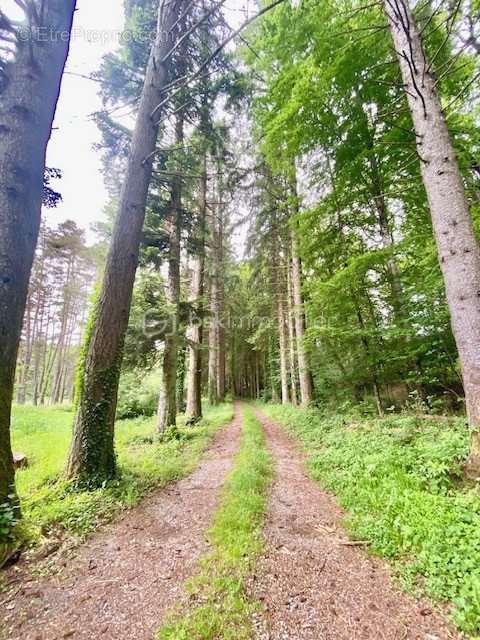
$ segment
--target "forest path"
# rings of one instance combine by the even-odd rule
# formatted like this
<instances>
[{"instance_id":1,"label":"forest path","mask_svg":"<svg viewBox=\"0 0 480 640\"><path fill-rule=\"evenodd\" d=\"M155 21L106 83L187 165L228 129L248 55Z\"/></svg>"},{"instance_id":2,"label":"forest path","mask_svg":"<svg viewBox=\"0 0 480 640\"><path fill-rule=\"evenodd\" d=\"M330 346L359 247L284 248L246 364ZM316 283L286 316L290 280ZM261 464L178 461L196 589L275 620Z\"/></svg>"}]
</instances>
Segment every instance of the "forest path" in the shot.
<instances>
[{"instance_id":1,"label":"forest path","mask_svg":"<svg viewBox=\"0 0 480 640\"><path fill-rule=\"evenodd\" d=\"M218 431L206 456L191 476L152 494L77 550L77 557L66 562L57 576L43 578L20 576L21 591L11 600L3 605L0 614L0 633L10 640L60 640L64 638L75 640L151 640L161 623L163 615L179 597L184 581L196 571L198 558L208 549L205 534L210 524L224 481L239 447L242 419L240 406L236 404L234 421Z\"/></svg>"},{"instance_id":2,"label":"forest path","mask_svg":"<svg viewBox=\"0 0 480 640\"><path fill-rule=\"evenodd\" d=\"M333 497L322 490L307 474L302 454L284 431L259 411L255 411L264 428L270 450L274 457L276 469L265 530L267 553L258 563L251 589L254 598L261 601L265 608L265 614L259 618L257 638L261 640L440 640L460 637L449 626L440 614L432 611L431 605L408 596L393 585L385 562L370 556L362 548L341 544L347 541L341 526L342 511Z\"/></svg>"}]
</instances>

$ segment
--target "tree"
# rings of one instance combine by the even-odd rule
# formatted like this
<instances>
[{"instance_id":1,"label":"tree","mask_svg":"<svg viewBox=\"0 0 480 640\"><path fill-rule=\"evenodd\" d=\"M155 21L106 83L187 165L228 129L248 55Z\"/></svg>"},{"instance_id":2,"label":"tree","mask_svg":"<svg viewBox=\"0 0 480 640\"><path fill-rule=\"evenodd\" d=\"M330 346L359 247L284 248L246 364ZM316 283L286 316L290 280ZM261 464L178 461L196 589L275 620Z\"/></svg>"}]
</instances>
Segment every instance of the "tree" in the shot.
<instances>
[{"instance_id":1,"label":"tree","mask_svg":"<svg viewBox=\"0 0 480 640\"><path fill-rule=\"evenodd\" d=\"M313 398L313 386L312 377L308 361L305 342L306 324L302 286L303 279L301 258L298 249L297 231L294 219L290 230L291 272L291 276L293 300L293 311L294 315L300 389L301 400L302 404L309 404ZM299 214L296 173L294 169L294 174L291 178L291 185L294 211L294 215Z\"/></svg>"},{"instance_id":2,"label":"tree","mask_svg":"<svg viewBox=\"0 0 480 640\"><path fill-rule=\"evenodd\" d=\"M156 37L151 49L128 159L128 163L101 288L91 318L84 349L84 356L78 373L77 404L72 443L66 476L96 482L112 476L116 473L114 446L114 423L123 346L127 327L147 201L162 111L158 108L164 97L164 89L169 80L168 65L169 52L179 37L178 19L183 6L182 0L160 2L158 16Z\"/></svg>"},{"instance_id":3,"label":"tree","mask_svg":"<svg viewBox=\"0 0 480 640\"><path fill-rule=\"evenodd\" d=\"M180 330L180 275L181 241L182 195L182 183L181 168L177 163L176 170L179 175L174 175L172 181L170 210L166 220L166 228L169 243L168 256L168 276L166 300L169 306L169 329L165 337L162 367L162 378L157 416L157 429L161 433L165 428L176 425L177 405L177 373ZM184 125L182 113L176 116L175 135L175 146L182 151L184 143Z\"/></svg>"},{"instance_id":4,"label":"tree","mask_svg":"<svg viewBox=\"0 0 480 640\"><path fill-rule=\"evenodd\" d=\"M217 207L214 203L212 207L210 229L210 284L209 297L210 297L208 346L209 350L208 373L208 393L209 403L213 405L218 404L219 400L218 390L219 374L219 336L220 322L219 289L221 276L219 258L219 239L217 213Z\"/></svg>"},{"instance_id":5,"label":"tree","mask_svg":"<svg viewBox=\"0 0 480 640\"><path fill-rule=\"evenodd\" d=\"M23 405L28 398L35 403L44 402L47 392L51 395L52 403L62 402L65 397L72 399L72 378L78 343L91 292L91 282L95 280L95 266L92 259L92 249L87 249L83 233L73 221L66 221L53 230L42 223L30 280L21 344L17 367L17 402Z\"/></svg>"},{"instance_id":6,"label":"tree","mask_svg":"<svg viewBox=\"0 0 480 640\"><path fill-rule=\"evenodd\" d=\"M167 55L174 61L175 75L164 93L169 94L159 106L172 113L172 118L167 118L160 143L155 153L154 174L155 179L149 192L147 220L143 241L146 262L157 263L158 268L163 258L163 251L169 252L167 286L172 314L168 321L171 331L164 334L161 339L164 344L162 359L163 373L158 408L158 426L161 431L167 424L174 424L176 411L175 400L172 390L175 386L178 358L179 329L177 320L180 301L178 297L179 285L175 285L176 293L172 290L173 282L179 279L180 239L183 231L188 225L189 207L182 204L182 196L186 203L191 203L192 182L186 165L190 162L192 167L198 165L198 155L193 145L171 142L169 134L171 122L181 117L184 121L195 123L203 107L196 102L206 86L213 99L224 84L223 76L206 81L205 74L200 76L199 69L209 66L209 73L223 70L223 63L218 55L225 43L217 44L224 32L223 17L217 12L222 2L205 5L201 8L192 6L178 18L176 28L183 34ZM106 104L110 102L116 103L119 99L131 101L138 93L138 79L142 77L141 62L145 57L141 46L128 45L121 56L111 56L105 61L102 72L108 77L104 92ZM115 172L115 162L118 169L118 155L122 156L131 133L109 117L105 110L98 117L107 150L108 166ZM131 2L127 4L129 27L134 30L151 20L151 2L140 7ZM176 202L178 225L171 224L172 208L165 200L166 191L170 191L170 203ZM201 43L210 37L216 49L215 55L210 57L210 50ZM186 79L199 81L188 88ZM125 70L124 57L129 60L129 67ZM179 256L178 260L171 259L175 254Z\"/></svg>"},{"instance_id":7,"label":"tree","mask_svg":"<svg viewBox=\"0 0 480 640\"><path fill-rule=\"evenodd\" d=\"M297 171L298 208L290 178L290 228L295 231L296 248L290 252L299 256L303 267L303 308L307 322L304 342L315 381L315 401L364 400L379 407L402 406L410 393L419 392L425 402L462 396L462 386L455 366L456 352L449 323L441 272L435 261L428 206L415 156L415 134L407 107L400 70L392 56L389 30L381 6L323 1L321 12L314 1L306 0L296 4L285 4L272 14L250 36L245 56L252 72L254 130L273 176L290 176L294 165ZM478 182L474 175L478 138L472 90L477 60L461 47L461 40L451 29L456 2L451 13L438 2L416 7L437 73L437 88L449 110L460 165L476 215ZM277 209L285 208L285 195L277 192Z\"/></svg>"},{"instance_id":8,"label":"tree","mask_svg":"<svg viewBox=\"0 0 480 640\"><path fill-rule=\"evenodd\" d=\"M461 363L468 417L472 430L471 449L469 467L477 476L480 471L480 361L478 357L480 345L480 249L474 231L464 185L437 88L437 82L424 49L421 36L414 17L407 0L385 1L385 9L398 58L408 102L414 126L423 181L428 198L440 263L445 283L447 301L451 315L452 327Z\"/></svg>"},{"instance_id":9,"label":"tree","mask_svg":"<svg viewBox=\"0 0 480 640\"><path fill-rule=\"evenodd\" d=\"M223 401L225 396L226 374L225 343L225 281L226 277L224 255L225 213L224 190L223 186L224 176L229 170L225 162L221 163L217 157L217 176L212 177L216 187L213 194L214 201L210 204L211 212L210 218L209 253L210 288L209 329L208 395L210 404L216 404Z\"/></svg>"},{"instance_id":10,"label":"tree","mask_svg":"<svg viewBox=\"0 0 480 640\"><path fill-rule=\"evenodd\" d=\"M197 228L195 236L195 254L193 258L192 275L191 302L195 309L195 314L189 328L188 337L189 341L187 374L186 379L187 392L186 411L187 420L192 423L196 422L202 417L202 403L201 399L202 389L202 358L204 306L203 302L205 266L205 242L207 207L207 149L204 141L204 149L200 172L198 195L198 209Z\"/></svg>"},{"instance_id":11,"label":"tree","mask_svg":"<svg viewBox=\"0 0 480 640\"><path fill-rule=\"evenodd\" d=\"M8 502L13 492L14 474L10 438L10 418L16 361L27 295L29 278L39 230L45 168L45 157L69 46L69 39L76 4L75 0L29 0L19 5L25 10L26 29L10 20L0 9L0 39L3 58L0 62L0 174L1 178L0 197L0 273L0 444L0 505ZM10 51L5 53L4 43Z\"/></svg>"}]
</instances>

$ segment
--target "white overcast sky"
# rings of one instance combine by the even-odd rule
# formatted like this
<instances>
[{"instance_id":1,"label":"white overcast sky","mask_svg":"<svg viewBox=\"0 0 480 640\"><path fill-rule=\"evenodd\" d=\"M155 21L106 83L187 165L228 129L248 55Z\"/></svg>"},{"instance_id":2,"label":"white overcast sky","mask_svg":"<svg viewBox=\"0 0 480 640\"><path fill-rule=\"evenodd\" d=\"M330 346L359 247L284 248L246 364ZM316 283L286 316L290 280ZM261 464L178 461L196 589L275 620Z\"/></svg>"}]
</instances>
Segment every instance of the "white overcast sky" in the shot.
<instances>
[{"instance_id":1,"label":"white overcast sky","mask_svg":"<svg viewBox=\"0 0 480 640\"><path fill-rule=\"evenodd\" d=\"M104 55L117 49L124 24L124 11L123 0L78 0L70 49L51 139L47 151L47 166L60 169L63 178L51 185L62 194L62 201L56 209L45 210L43 214L50 227L70 218L87 231L88 241L93 242L96 236L90 231L91 224L102 219L102 214L108 198L101 171L100 153L92 147L102 139L91 115L102 107L98 83L75 75L89 76L99 69ZM229 0L226 6L229 22L236 26L251 12L256 3L249 0ZM13 0L0 0L4 11L13 18L22 17Z\"/></svg>"},{"instance_id":2,"label":"white overcast sky","mask_svg":"<svg viewBox=\"0 0 480 640\"><path fill-rule=\"evenodd\" d=\"M94 144L101 141L100 134L90 115L101 108L101 100L98 95L98 83L70 74L75 73L87 76L98 70L104 55L117 49L119 45L119 35L124 26L124 13L123 0L78 0L72 40L52 135L47 151L47 166L61 169L63 176L54 186L61 192L63 200L56 209L44 211L50 226L67 219L75 220L79 226L89 231L91 224L101 219L108 197L104 184L99 153L93 149ZM229 23L239 25L246 14L250 15L255 4L246 0L229 0L227 7ZM90 241L94 240L94 234L90 232L86 235Z\"/></svg>"},{"instance_id":3,"label":"white overcast sky","mask_svg":"<svg viewBox=\"0 0 480 640\"><path fill-rule=\"evenodd\" d=\"M122 30L124 22L123 0L79 0L75 17L74 30L59 102L52 135L47 151L47 166L59 168L64 175L56 185L61 193L63 200L56 209L44 212L51 225L71 218L87 231L92 223L100 219L107 200L107 193L104 186L99 153L93 149L93 145L100 141L100 134L90 115L101 108L101 101L98 95L98 83L69 74L76 73L88 76L98 69L105 54L116 49L118 45L118 33Z\"/></svg>"},{"instance_id":4,"label":"white overcast sky","mask_svg":"<svg viewBox=\"0 0 480 640\"><path fill-rule=\"evenodd\" d=\"M108 195L104 186L99 153L92 147L101 140L100 134L91 116L101 108L98 83L73 74L88 76L98 70L104 55L117 49L124 24L123 0L78 0L70 49L52 134L47 151L47 166L60 169L63 177L51 185L62 194L63 199L56 209L45 210L43 214L49 225L53 226L67 219L75 220L79 226L87 230L90 242L95 238L89 230L92 223L101 219ZM22 19L22 13L12 0L1 0L2 8L10 17Z\"/></svg>"}]
</instances>

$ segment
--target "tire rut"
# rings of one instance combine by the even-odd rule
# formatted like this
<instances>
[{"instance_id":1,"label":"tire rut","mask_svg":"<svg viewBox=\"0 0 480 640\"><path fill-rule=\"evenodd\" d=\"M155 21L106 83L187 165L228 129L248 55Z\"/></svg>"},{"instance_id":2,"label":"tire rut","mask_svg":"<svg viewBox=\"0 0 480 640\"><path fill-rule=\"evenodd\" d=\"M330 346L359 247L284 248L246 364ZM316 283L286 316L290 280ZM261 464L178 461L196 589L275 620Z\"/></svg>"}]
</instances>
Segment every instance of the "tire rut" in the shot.
<instances>
[{"instance_id":1,"label":"tire rut","mask_svg":"<svg viewBox=\"0 0 480 640\"><path fill-rule=\"evenodd\" d=\"M333 496L321 490L318 484L308 477L302 456L293 442L282 429L257 410L257 416L264 428L269 446L276 462L276 476L272 489L265 532L267 553L258 563L256 574L251 582L252 597L261 601L264 607L264 614L257 619L257 640L441 640L460 637L450 627L439 612L433 610L430 603L412 598L393 585L386 563L368 555L362 548L345 545L346 538L341 525L343 514Z\"/></svg>"},{"instance_id":2,"label":"tire rut","mask_svg":"<svg viewBox=\"0 0 480 640\"><path fill-rule=\"evenodd\" d=\"M20 575L25 581L21 590L9 604L0 626L10 640L59 640L66 637L75 640L121 640L150 640L162 622L162 617L182 594L184 581L196 571L198 558L208 549L205 534L217 505L221 488L238 450L242 423L241 411L237 403L233 422L218 431L206 456L190 476L155 492L143 500L141 504L126 513L76 550L75 560L56 559L56 563L65 565L56 576L40 579Z\"/></svg>"}]
</instances>

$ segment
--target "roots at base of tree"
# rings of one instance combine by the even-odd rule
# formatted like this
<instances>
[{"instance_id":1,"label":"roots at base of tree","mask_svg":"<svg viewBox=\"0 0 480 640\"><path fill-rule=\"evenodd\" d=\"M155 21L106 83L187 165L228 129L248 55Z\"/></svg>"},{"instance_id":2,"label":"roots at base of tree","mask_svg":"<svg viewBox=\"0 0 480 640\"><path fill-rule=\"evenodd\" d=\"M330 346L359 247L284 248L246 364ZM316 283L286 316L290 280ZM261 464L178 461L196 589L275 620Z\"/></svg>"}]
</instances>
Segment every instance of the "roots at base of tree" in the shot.
<instances>
[{"instance_id":1,"label":"roots at base of tree","mask_svg":"<svg viewBox=\"0 0 480 640\"><path fill-rule=\"evenodd\" d=\"M107 485L111 482L120 478L120 476L117 468L104 472L88 472L84 471L76 473L74 469L69 469L66 475L66 479L70 484L71 489L78 492L87 491L94 491Z\"/></svg>"},{"instance_id":2,"label":"roots at base of tree","mask_svg":"<svg viewBox=\"0 0 480 640\"><path fill-rule=\"evenodd\" d=\"M475 481L480 482L480 453L472 452L466 462L463 468L466 477L470 479Z\"/></svg>"},{"instance_id":3,"label":"roots at base of tree","mask_svg":"<svg viewBox=\"0 0 480 640\"><path fill-rule=\"evenodd\" d=\"M15 563L19 560L21 554L21 550L18 543L12 542L6 543L0 543L0 570L5 567L11 565Z\"/></svg>"},{"instance_id":4,"label":"roots at base of tree","mask_svg":"<svg viewBox=\"0 0 480 640\"><path fill-rule=\"evenodd\" d=\"M471 434L470 449L470 453L464 466L463 470L467 478L476 481L480 481L480 434L478 430L474 428Z\"/></svg>"}]
</instances>

